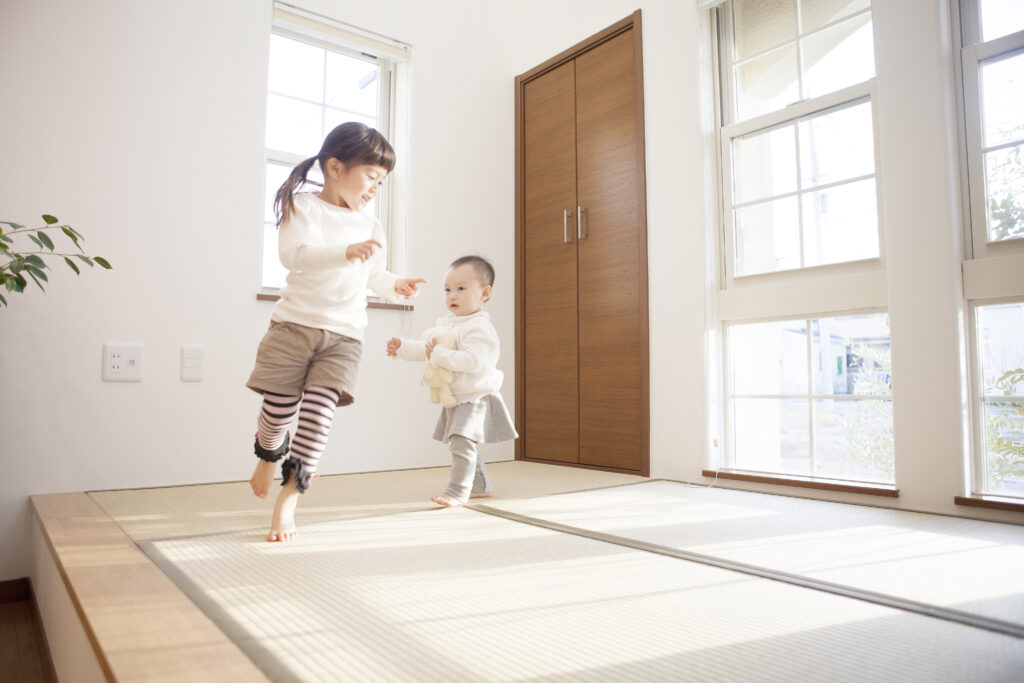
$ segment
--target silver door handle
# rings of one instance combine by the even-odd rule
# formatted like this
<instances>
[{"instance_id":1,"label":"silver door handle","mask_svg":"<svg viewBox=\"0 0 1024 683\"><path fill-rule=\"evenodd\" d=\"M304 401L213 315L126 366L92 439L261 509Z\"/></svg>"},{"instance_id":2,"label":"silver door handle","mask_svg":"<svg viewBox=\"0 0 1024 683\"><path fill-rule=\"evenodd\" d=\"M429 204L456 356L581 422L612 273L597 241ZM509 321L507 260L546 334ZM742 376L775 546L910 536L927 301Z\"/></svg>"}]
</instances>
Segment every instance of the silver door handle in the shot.
<instances>
[{"instance_id":1,"label":"silver door handle","mask_svg":"<svg viewBox=\"0 0 1024 683\"><path fill-rule=\"evenodd\" d=\"M569 233L569 220L572 216L572 211L568 210L564 210L563 214L563 225L564 243L571 243L571 237Z\"/></svg>"},{"instance_id":2,"label":"silver door handle","mask_svg":"<svg viewBox=\"0 0 1024 683\"><path fill-rule=\"evenodd\" d=\"M577 206L577 235L579 240L583 240L586 239L587 235L584 224L584 220L586 212L585 207Z\"/></svg>"}]
</instances>

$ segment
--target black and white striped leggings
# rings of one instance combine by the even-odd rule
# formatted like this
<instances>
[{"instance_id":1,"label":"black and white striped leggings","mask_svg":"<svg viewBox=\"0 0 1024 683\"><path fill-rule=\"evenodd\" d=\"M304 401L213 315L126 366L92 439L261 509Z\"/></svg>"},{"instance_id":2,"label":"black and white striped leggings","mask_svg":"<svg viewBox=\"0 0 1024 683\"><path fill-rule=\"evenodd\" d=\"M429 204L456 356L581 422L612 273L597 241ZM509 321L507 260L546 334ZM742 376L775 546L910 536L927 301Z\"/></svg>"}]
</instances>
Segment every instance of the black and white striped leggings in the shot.
<instances>
[{"instance_id":1,"label":"black and white striped leggings","mask_svg":"<svg viewBox=\"0 0 1024 683\"><path fill-rule=\"evenodd\" d=\"M306 387L302 396L293 396L265 393L259 416L256 439L258 456L266 460L275 461L283 457L288 448L284 447L289 427L298 414L298 422L294 438L291 442L289 456L282 465L283 483L287 483L294 474L298 490L303 493L308 487L310 478L316 475L320 458L325 448L340 396L334 390L319 386Z\"/></svg>"}]
</instances>

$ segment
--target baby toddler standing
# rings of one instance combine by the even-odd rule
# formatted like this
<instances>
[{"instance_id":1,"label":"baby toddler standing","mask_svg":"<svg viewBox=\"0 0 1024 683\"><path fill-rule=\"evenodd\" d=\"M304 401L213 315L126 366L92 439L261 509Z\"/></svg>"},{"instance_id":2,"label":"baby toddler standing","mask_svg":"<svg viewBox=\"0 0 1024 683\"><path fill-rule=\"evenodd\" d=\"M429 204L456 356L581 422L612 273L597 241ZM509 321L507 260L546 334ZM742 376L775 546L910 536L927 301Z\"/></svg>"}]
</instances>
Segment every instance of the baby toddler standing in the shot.
<instances>
[{"instance_id":1,"label":"baby toddler standing","mask_svg":"<svg viewBox=\"0 0 1024 683\"><path fill-rule=\"evenodd\" d=\"M282 460L283 486L275 504L268 541L291 541L295 536L294 511L300 494L307 489L325 448L337 407L352 404L366 324L366 288L388 298L413 297L424 279L401 278L387 271L384 231L377 219L363 212L395 164L395 152L381 133L360 123L350 122L336 126L327 136L318 154L298 164L278 191L273 205L278 217L280 258L289 275L272 314L270 328L258 347L256 363L246 386L263 395L254 450L259 459L250 482L254 494L262 498L268 494L278 460ZM320 165L325 180L320 192L294 194L305 182L314 162ZM294 440L289 443L289 426L299 416Z\"/></svg>"},{"instance_id":2,"label":"baby toddler standing","mask_svg":"<svg viewBox=\"0 0 1024 683\"><path fill-rule=\"evenodd\" d=\"M495 276L493 266L480 256L465 256L454 261L447 270L444 285L447 314L437 321L436 327L449 328L455 339L455 348L447 348L426 337L421 341L393 337L387 341L387 355L407 360L429 360L435 365L453 371L452 390L457 405L443 408L432 438L448 444L452 455L450 482L443 493L431 498L437 505L452 507L464 504L472 497L490 496L491 486L485 466L478 452L479 444L513 440L518 436L500 392L504 374L496 368L500 353L498 335L482 305L491 297Z\"/></svg>"}]
</instances>

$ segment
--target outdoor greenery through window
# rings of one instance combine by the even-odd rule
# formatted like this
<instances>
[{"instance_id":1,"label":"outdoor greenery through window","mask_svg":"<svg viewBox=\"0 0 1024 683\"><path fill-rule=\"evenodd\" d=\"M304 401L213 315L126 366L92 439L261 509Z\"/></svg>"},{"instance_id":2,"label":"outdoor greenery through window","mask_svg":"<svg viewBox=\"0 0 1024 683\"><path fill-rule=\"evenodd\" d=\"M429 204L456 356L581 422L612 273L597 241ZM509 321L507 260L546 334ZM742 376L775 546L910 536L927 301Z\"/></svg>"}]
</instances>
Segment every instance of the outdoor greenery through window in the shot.
<instances>
[{"instance_id":1,"label":"outdoor greenery through window","mask_svg":"<svg viewBox=\"0 0 1024 683\"><path fill-rule=\"evenodd\" d=\"M378 129L391 139L390 103L393 95L388 60L353 47L292 31L285 27L275 27L270 40L266 135L266 166L260 291L273 294L283 285L287 273L278 260L276 219L273 210L274 195L295 165L318 152L324 138L335 126L348 121L357 121ZM378 216L387 231L388 183L384 183L377 197L365 210ZM320 184L323 180L318 165L308 175L310 181Z\"/></svg>"},{"instance_id":2,"label":"outdoor greenery through window","mask_svg":"<svg viewBox=\"0 0 1024 683\"><path fill-rule=\"evenodd\" d=\"M723 158L726 167L727 277L733 278L875 258L879 257L873 125L870 83L874 77L873 38L870 4L867 0L734 0L720 13L723 92Z\"/></svg>"},{"instance_id":3,"label":"outdoor greenery through window","mask_svg":"<svg viewBox=\"0 0 1024 683\"><path fill-rule=\"evenodd\" d=\"M983 396L982 421L984 428L984 457L980 460L981 470L978 478L987 493L1024 498L1024 302L977 306L975 323L979 345L978 352Z\"/></svg>"},{"instance_id":4,"label":"outdoor greenery through window","mask_svg":"<svg viewBox=\"0 0 1024 683\"><path fill-rule=\"evenodd\" d=\"M729 469L888 484L894 483L892 384L888 315L881 313L839 317L736 324L727 327L729 428L731 448L726 461Z\"/></svg>"}]
</instances>

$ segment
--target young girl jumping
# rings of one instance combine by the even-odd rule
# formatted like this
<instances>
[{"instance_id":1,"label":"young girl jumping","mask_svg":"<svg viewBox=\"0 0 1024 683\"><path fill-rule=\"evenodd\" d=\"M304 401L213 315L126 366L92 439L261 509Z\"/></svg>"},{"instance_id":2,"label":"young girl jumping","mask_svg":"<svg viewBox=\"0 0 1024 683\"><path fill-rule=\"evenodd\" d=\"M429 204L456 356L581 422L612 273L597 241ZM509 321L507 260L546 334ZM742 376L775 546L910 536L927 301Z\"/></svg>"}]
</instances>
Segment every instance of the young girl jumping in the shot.
<instances>
[{"instance_id":1,"label":"young girl jumping","mask_svg":"<svg viewBox=\"0 0 1024 683\"><path fill-rule=\"evenodd\" d=\"M450 329L455 338L455 349L437 345L433 337L418 341L393 337L387 341L387 354L406 360L430 360L433 364L453 371L452 391L457 405L443 408L432 438L448 444L453 458L449 485L443 493L430 499L438 505L452 507L464 504L472 497L490 496L491 488L485 465L478 455L478 444L513 440L518 436L500 392L504 374L496 368L499 357L499 339L487 313L482 310L484 304L491 296L494 280L494 269L488 261L478 256L465 256L454 261L447 270L444 282L447 315L438 320L436 326Z\"/></svg>"},{"instance_id":2,"label":"young girl jumping","mask_svg":"<svg viewBox=\"0 0 1024 683\"><path fill-rule=\"evenodd\" d=\"M318 154L298 164L275 195L274 209L278 219L280 260L289 273L274 309L269 329L258 348L256 362L246 386L263 395L254 450L259 459L249 484L257 497L267 497L278 461L282 459L283 486L275 504L268 541L291 541L295 536L294 511L299 497L317 471L337 407L351 404L366 325L366 287L386 298L413 297L424 279L399 278L385 269L386 253L383 229L376 219L362 212L395 164L394 150L381 133L358 122L341 123L328 134ZM315 162L320 165L325 180L320 193L297 193ZM292 443L287 429L298 414L298 423Z\"/></svg>"}]
</instances>

